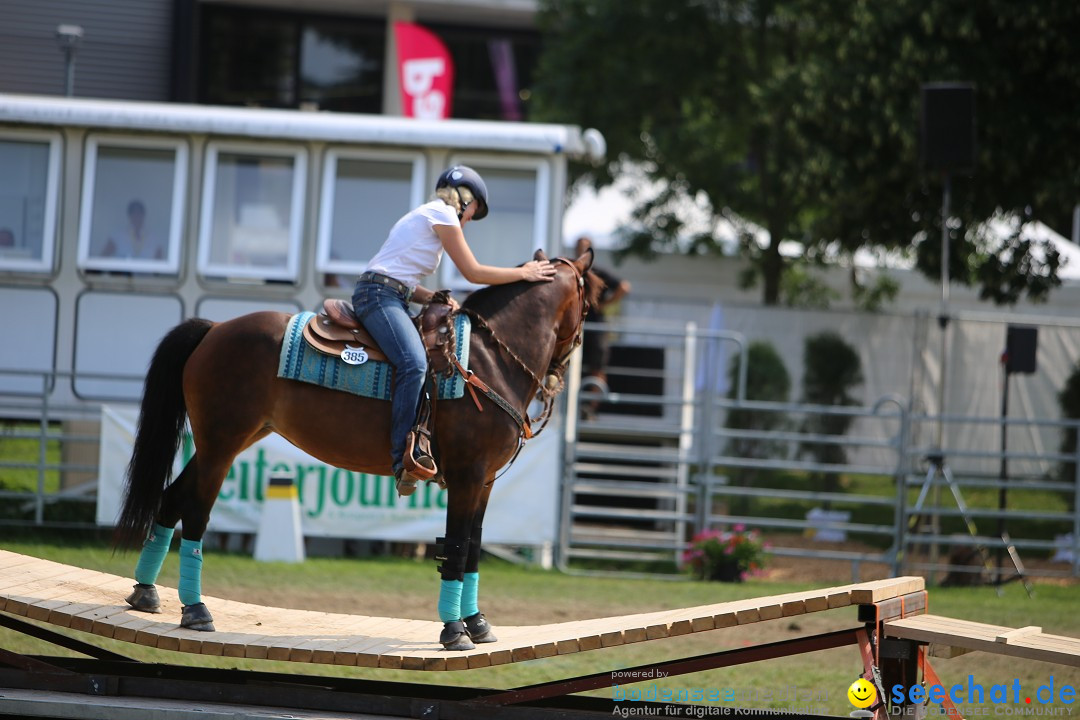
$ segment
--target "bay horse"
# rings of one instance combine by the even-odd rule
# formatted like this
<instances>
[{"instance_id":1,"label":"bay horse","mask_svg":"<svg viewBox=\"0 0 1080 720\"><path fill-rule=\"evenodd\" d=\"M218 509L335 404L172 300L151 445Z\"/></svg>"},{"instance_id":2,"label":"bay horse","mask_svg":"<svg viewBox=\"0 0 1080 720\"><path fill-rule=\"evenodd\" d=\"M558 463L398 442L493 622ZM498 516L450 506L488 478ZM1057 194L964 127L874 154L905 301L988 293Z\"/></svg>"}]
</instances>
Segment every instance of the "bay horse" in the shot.
<instances>
[{"instance_id":1,"label":"bay horse","mask_svg":"<svg viewBox=\"0 0 1080 720\"><path fill-rule=\"evenodd\" d=\"M126 601L136 610L160 612L160 601L154 584L178 522L182 522L179 595L183 608L181 627L212 632L213 620L201 597L202 541L212 508L235 456L273 431L326 464L354 472L390 475L390 403L278 377L279 354L290 314L258 311L220 324L193 317L167 333L153 355L146 378L132 458L126 471L124 499L115 535L118 547L143 546L134 574L137 585ZM485 397L437 400L432 442L448 493L446 533L440 555L442 583L438 607L444 626L439 642L448 650L465 650L496 638L476 603L482 522L497 471L513 459L530 432L528 406L539 393L550 410L572 352L580 342L584 315L599 289L600 281L591 271L592 250L574 259L557 258L552 282L521 282L484 288L468 296L461 309L474 320L468 357L474 385L490 390ZM172 482L172 466L188 417L196 453ZM548 260L539 250L536 260Z\"/></svg>"}]
</instances>

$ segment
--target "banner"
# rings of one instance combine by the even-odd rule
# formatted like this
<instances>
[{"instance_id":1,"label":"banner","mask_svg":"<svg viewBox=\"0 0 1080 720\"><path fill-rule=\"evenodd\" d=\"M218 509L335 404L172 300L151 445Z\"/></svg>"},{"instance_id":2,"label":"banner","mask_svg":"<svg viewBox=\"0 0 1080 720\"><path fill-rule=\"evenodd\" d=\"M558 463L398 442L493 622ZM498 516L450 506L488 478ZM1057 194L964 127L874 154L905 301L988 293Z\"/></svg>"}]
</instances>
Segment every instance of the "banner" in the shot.
<instances>
[{"instance_id":1,"label":"banner","mask_svg":"<svg viewBox=\"0 0 1080 720\"><path fill-rule=\"evenodd\" d=\"M270 476L291 474L298 487L304 536L419 542L433 542L436 537L445 535L446 491L424 482L410 498L397 497L393 478L343 470L325 465L274 433L239 455L234 461L220 491L210 519L209 531L255 533L258 529L261 509ZM538 545L556 540L560 431L554 418L545 433L528 443L510 470L496 480L483 524L485 542L515 545ZM123 475L132 452L138 412L135 407L103 406L96 522L101 525L114 526L122 504ZM194 452L190 434L186 434L174 467L174 479Z\"/></svg>"},{"instance_id":2,"label":"banner","mask_svg":"<svg viewBox=\"0 0 1080 720\"><path fill-rule=\"evenodd\" d=\"M446 119L450 114L453 79L453 64L449 53L439 38L421 26L413 23L394 22L395 37L397 48L403 116L424 119Z\"/></svg>"}]
</instances>

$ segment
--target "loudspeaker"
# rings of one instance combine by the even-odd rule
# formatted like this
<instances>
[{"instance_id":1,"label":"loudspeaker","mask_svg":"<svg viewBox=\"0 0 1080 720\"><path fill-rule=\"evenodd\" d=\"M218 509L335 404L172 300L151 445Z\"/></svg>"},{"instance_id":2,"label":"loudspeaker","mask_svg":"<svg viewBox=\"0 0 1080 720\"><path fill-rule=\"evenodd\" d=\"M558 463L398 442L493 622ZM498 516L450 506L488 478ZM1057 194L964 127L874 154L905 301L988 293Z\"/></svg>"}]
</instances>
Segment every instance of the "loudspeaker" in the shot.
<instances>
[{"instance_id":1,"label":"loudspeaker","mask_svg":"<svg viewBox=\"0 0 1080 720\"><path fill-rule=\"evenodd\" d=\"M922 164L928 169L967 173L974 169L976 157L975 90L971 83L931 83L921 87L921 100L920 143Z\"/></svg>"},{"instance_id":2,"label":"loudspeaker","mask_svg":"<svg viewBox=\"0 0 1080 720\"><path fill-rule=\"evenodd\" d=\"M1006 346L1006 373L1034 374L1036 369L1037 327L1009 325L1007 329Z\"/></svg>"}]
</instances>

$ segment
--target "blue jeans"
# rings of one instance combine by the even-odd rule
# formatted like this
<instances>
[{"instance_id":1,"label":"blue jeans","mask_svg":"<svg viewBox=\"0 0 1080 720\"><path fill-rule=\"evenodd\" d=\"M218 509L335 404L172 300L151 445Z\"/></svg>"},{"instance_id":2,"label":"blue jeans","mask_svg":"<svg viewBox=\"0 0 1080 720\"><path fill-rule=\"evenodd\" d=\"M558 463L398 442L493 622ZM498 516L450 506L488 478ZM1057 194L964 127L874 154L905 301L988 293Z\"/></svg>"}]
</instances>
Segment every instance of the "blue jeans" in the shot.
<instances>
[{"instance_id":1,"label":"blue jeans","mask_svg":"<svg viewBox=\"0 0 1080 720\"><path fill-rule=\"evenodd\" d=\"M391 416L391 453L392 467L395 474L401 467L407 435L416 422L420 398L427 370L427 359L422 340L408 312L408 303L399 292L379 283L361 282L356 285L352 300L355 314L375 340L394 368Z\"/></svg>"}]
</instances>

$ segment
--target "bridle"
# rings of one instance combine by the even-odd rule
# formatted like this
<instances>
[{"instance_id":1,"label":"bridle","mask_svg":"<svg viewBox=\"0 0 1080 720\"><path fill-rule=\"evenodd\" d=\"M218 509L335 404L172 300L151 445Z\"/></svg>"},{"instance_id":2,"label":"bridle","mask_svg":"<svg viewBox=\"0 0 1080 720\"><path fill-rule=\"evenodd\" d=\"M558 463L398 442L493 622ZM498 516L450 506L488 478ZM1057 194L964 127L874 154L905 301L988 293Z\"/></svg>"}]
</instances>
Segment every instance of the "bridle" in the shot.
<instances>
[{"instance_id":1,"label":"bridle","mask_svg":"<svg viewBox=\"0 0 1080 720\"><path fill-rule=\"evenodd\" d=\"M533 381L537 388L533 396L538 396L542 404L541 412L533 418L519 411L504 398L476 377L471 370L466 369L451 355L455 368L462 375L478 409L482 408L473 388L478 389L514 419L519 428L519 446L510 462L512 463L526 440L536 436L545 428L553 411L555 398L565 385L564 377L572 354L582 341L585 318L589 310L589 303L586 297L584 276L570 260L558 256L551 263L563 263L571 269L575 276L580 314L572 332L564 338L556 338L556 350L565 343L569 343L568 349L557 359L553 358L546 371L543 379L533 370L499 337L482 316L467 308L461 308L476 325L486 330L496 345L522 369Z\"/></svg>"}]
</instances>

